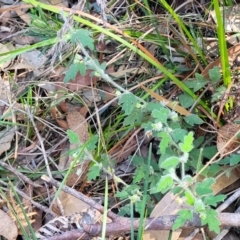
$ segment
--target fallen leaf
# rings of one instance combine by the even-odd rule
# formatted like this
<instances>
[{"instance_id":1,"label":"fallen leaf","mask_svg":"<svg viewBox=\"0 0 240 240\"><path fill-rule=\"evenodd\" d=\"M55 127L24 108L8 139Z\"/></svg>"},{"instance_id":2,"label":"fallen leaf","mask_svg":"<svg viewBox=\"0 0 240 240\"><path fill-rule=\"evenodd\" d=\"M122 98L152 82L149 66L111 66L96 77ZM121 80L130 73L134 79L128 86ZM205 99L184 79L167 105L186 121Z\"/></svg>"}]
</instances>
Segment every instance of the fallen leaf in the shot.
<instances>
[{"instance_id":1,"label":"fallen leaf","mask_svg":"<svg viewBox=\"0 0 240 240\"><path fill-rule=\"evenodd\" d=\"M68 1L66 0L40 0L40 2L47 4L49 4L55 6L64 7L68 7Z\"/></svg>"},{"instance_id":2,"label":"fallen leaf","mask_svg":"<svg viewBox=\"0 0 240 240\"><path fill-rule=\"evenodd\" d=\"M16 225L13 221L8 214L1 210L0 211L0 220L1 218L0 225L0 235L4 237L9 240L15 240L17 238L18 234L18 230Z\"/></svg>"},{"instance_id":3,"label":"fallen leaf","mask_svg":"<svg viewBox=\"0 0 240 240\"><path fill-rule=\"evenodd\" d=\"M11 147L11 142L14 136L15 132L15 128L10 128L12 129L6 129L1 131L0 134L0 155L6 151Z\"/></svg>"},{"instance_id":4,"label":"fallen leaf","mask_svg":"<svg viewBox=\"0 0 240 240\"><path fill-rule=\"evenodd\" d=\"M92 103L101 101L101 97L97 90L95 89L91 90L93 89L84 89L82 93L83 101L84 99L85 104L90 105L92 105Z\"/></svg>"},{"instance_id":5,"label":"fallen leaf","mask_svg":"<svg viewBox=\"0 0 240 240\"><path fill-rule=\"evenodd\" d=\"M79 112L75 111L72 111L67 114L67 122L70 130L74 131L78 135L80 142L84 144L85 143L89 140L90 136L88 130L88 125L84 118ZM67 185L72 186L81 182L84 181L86 176L89 165L91 161L89 160L85 160L76 164L79 164L78 165L74 167L68 178L66 182ZM61 162L61 166L59 166L61 170L66 169L68 169L71 163L71 162L75 160L74 157L70 156L69 157L66 163ZM74 144L70 143L70 150L75 150L78 146L78 144ZM79 175L76 173L79 172L79 168L81 170L81 174Z\"/></svg>"},{"instance_id":6,"label":"fallen leaf","mask_svg":"<svg viewBox=\"0 0 240 240\"><path fill-rule=\"evenodd\" d=\"M212 186L213 191L214 195L218 194L221 191L235 182L239 179L239 177L236 171L233 168L232 172L231 170L228 177L226 174L221 175L220 177L216 177L216 181ZM220 174L225 170L229 168L228 166L224 166L223 165L222 170L219 174Z\"/></svg>"},{"instance_id":7,"label":"fallen leaf","mask_svg":"<svg viewBox=\"0 0 240 240\"><path fill-rule=\"evenodd\" d=\"M11 96L10 88L9 83L9 81L5 81L1 79L1 76L0 79L0 100L3 100L0 103L0 107L4 108L6 104L4 102L8 103L9 96Z\"/></svg>"},{"instance_id":8,"label":"fallen leaf","mask_svg":"<svg viewBox=\"0 0 240 240\"><path fill-rule=\"evenodd\" d=\"M68 125L66 121L66 120L59 119L57 116L57 111L56 107L52 107L50 111L52 115L55 120L59 125L61 127L66 130L67 128L68 130Z\"/></svg>"},{"instance_id":9,"label":"fallen leaf","mask_svg":"<svg viewBox=\"0 0 240 240\"><path fill-rule=\"evenodd\" d=\"M0 54L2 54L10 51L14 49L13 45L12 44L8 44L4 45L5 44L0 43ZM0 64L0 69L4 69L8 67L10 64L12 60L10 58L9 60L5 60L4 62ZM6 56L1 56L0 59L0 61L6 58Z\"/></svg>"},{"instance_id":10,"label":"fallen leaf","mask_svg":"<svg viewBox=\"0 0 240 240\"><path fill-rule=\"evenodd\" d=\"M175 196L170 192L168 192L160 201L155 207L152 212L150 216L152 218L153 218L166 215L175 215L179 210L184 209L189 209L189 206L183 202L183 200L178 197L174 200ZM159 230L157 231L153 230L149 231L145 230L143 237L143 240L168 240L169 238L170 231L168 230ZM178 239L181 233L181 229L178 230L173 232L172 233L172 238L170 239ZM182 202L181 204L179 203Z\"/></svg>"},{"instance_id":11,"label":"fallen leaf","mask_svg":"<svg viewBox=\"0 0 240 240\"><path fill-rule=\"evenodd\" d=\"M75 213L80 213L86 210L90 207L88 204L77 198L69 194L62 191L59 194L59 199L61 202L64 212L65 215L67 216L71 215Z\"/></svg>"},{"instance_id":12,"label":"fallen leaf","mask_svg":"<svg viewBox=\"0 0 240 240\"><path fill-rule=\"evenodd\" d=\"M224 27L226 32L239 32L240 30L240 22L238 16L239 16L240 6L239 4L233 5L235 6L224 6L224 8L222 7L219 8L221 12L221 16L223 16ZM217 25L217 19L216 15L215 10L209 12L212 18Z\"/></svg>"},{"instance_id":13,"label":"fallen leaf","mask_svg":"<svg viewBox=\"0 0 240 240\"><path fill-rule=\"evenodd\" d=\"M86 143L89 139L90 136L88 130L88 125L85 119L79 112L75 111L70 111L72 112L68 112L67 116L67 120L70 131L71 130L77 133L81 142L84 143Z\"/></svg>"},{"instance_id":14,"label":"fallen leaf","mask_svg":"<svg viewBox=\"0 0 240 240\"><path fill-rule=\"evenodd\" d=\"M33 51L28 51L23 53L20 55L22 60L22 62L31 66L31 69L35 69L33 71L35 76L39 76L42 72L41 67L42 69L44 65L47 60L46 56L43 55L41 51L37 50L31 50ZM17 46L20 47L20 45ZM26 44L25 47L27 46Z\"/></svg>"},{"instance_id":15,"label":"fallen leaf","mask_svg":"<svg viewBox=\"0 0 240 240\"><path fill-rule=\"evenodd\" d=\"M26 12L19 9L18 9L14 11L16 12L16 14L28 25L30 25L31 21L31 15L26 13L24 13Z\"/></svg>"},{"instance_id":16,"label":"fallen leaf","mask_svg":"<svg viewBox=\"0 0 240 240\"><path fill-rule=\"evenodd\" d=\"M220 155L223 155L229 152L229 153L233 151L235 149L240 146L240 139L238 138L234 138L232 142L226 147L223 150L224 145L236 134L236 132L240 130L240 124L230 123L228 123L219 129L217 137L217 148L220 153Z\"/></svg>"},{"instance_id":17,"label":"fallen leaf","mask_svg":"<svg viewBox=\"0 0 240 240\"><path fill-rule=\"evenodd\" d=\"M240 51L240 44L238 44L228 49L228 54L230 64L232 62L233 62L238 55ZM221 69L221 61L220 57L218 58L213 62L212 62L205 68L201 74L207 79L209 79L209 70L216 66L219 66Z\"/></svg>"}]
</instances>

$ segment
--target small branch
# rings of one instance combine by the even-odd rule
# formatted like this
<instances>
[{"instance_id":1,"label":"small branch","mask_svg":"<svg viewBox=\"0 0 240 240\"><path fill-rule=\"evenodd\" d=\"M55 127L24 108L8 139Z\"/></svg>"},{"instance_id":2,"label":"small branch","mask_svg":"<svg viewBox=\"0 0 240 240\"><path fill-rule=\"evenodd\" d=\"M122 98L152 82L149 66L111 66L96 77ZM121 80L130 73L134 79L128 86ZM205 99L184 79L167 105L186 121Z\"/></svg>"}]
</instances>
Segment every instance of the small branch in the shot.
<instances>
[{"instance_id":1,"label":"small branch","mask_svg":"<svg viewBox=\"0 0 240 240\"><path fill-rule=\"evenodd\" d=\"M0 166L1 166L9 171L18 177L26 183L27 183L35 187L41 187L41 186L35 183L23 174L15 169L15 168L9 165L2 161L0 161Z\"/></svg>"},{"instance_id":2,"label":"small branch","mask_svg":"<svg viewBox=\"0 0 240 240\"><path fill-rule=\"evenodd\" d=\"M86 203L90 206L102 213L104 213L104 207L93 200L89 198L83 194L65 185L63 185L62 190L67 193L81 200ZM60 187L61 183L45 175L44 174L41 178L48 183L49 183L56 187ZM117 221L120 217L112 212L110 211L109 210L107 216L113 221Z\"/></svg>"},{"instance_id":3,"label":"small branch","mask_svg":"<svg viewBox=\"0 0 240 240\"><path fill-rule=\"evenodd\" d=\"M217 208L218 213L219 212L222 212L224 210L232 203L238 198L240 197L240 189L237 191L231 196L222 204Z\"/></svg>"},{"instance_id":4,"label":"small branch","mask_svg":"<svg viewBox=\"0 0 240 240\"><path fill-rule=\"evenodd\" d=\"M224 236L228 233L231 228L231 226L228 226L222 229L221 228L221 232L212 240L219 240L223 239ZM240 208L239 206L235 212L236 213L240 213ZM231 196L228 200L233 197L233 195L237 196L235 194L239 192L240 192L239 189L236 193Z\"/></svg>"},{"instance_id":5,"label":"small branch","mask_svg":"<svg viewBox=\"0 0 240 240\"><path fill-rule=\"evenodd\" d=\"M84 225L83 228L84 229L69 231L60 235L55 236L43 239L46 240L66 240L87 239L91 239L96 236L100 236L102 229L102 224L92 224L90 225ZM171 216L161 216L156 219L150 218L144 220L145 226L149 225L148 230L171 230L174 222L178 216L176 214ZM124 234L131 232L131 224L132 220L129 218L119 217L118 221L107 224L106 229L106 236ZM222 226L229 226L240 227L240 214L228 213L219 213L219 219ZM192 229L197 228L203 227L201 224L201 219L195 214L192 221L187 221L182 228ZM138 219L134 219L133 222L134 229L136 230L138 229L140 220Z\"/></svg>"}]
</instances>

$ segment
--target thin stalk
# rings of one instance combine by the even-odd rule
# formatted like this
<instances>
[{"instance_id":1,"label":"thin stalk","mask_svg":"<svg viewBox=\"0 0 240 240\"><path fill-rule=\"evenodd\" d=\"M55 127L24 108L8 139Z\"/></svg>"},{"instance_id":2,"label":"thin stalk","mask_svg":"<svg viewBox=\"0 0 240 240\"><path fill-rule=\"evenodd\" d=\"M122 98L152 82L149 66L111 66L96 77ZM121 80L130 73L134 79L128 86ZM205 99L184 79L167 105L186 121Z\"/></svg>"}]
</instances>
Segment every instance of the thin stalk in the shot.
<instances>
[{"instance_id":1,"label":"thin stalk","mask_svg":"<svg viewBox=\"0 0 240 240\"><path fill-rule=\"evenodd\" d=\"M213 0L215 12L216 13L217 25L217 29L218 39L220 54L221 62L222 66L223 78L224 85L227 86L231 83L231 77L229 61L227 47L225 36L225 32L224 25L222 19L222 15L220 9L218 0Z\"/></svg>"},{"instance_id":2,"label":"thin stalk","mask_svg":"<svg viewBox=\"0 0 240 240\"><path fill-rule=\"evenodd\" d=\"M152 144L151 142L149 147L148 154L148 162L147 169L146 178L144 182L143 197L141 206L140 219L139 227L138 232L138 240L140 240L142 239L143 229L144 218L146 209L147 195L148 197L147 193L149 182L149 173L151 158L152 148Z\"/></svg>"}]
</instances>

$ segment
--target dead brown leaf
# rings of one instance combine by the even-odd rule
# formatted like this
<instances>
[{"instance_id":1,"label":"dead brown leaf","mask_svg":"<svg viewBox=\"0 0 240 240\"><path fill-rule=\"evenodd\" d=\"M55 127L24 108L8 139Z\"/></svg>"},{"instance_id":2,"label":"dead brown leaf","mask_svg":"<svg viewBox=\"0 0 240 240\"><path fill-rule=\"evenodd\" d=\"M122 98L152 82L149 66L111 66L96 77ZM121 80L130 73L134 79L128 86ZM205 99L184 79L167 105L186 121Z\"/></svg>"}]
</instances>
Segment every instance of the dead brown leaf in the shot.
<instances>
[{"instance_id":1,"label":"dead brown leaf","mask_svg":"<svg viewBox=\"0 0 240 240\"><path fill-rule=\"evenodd\" d=\"M239 179L239 177L236 171L233 169L228 176L225 174L221 175L220 177L216 178L216 182L214 183L212 187L213 191L214 194L218 194L221 191L235 182ZM226 167L222 167L222 172L228 168L227 165Z\"/></svg>"},{"instance_id":2,"label":"dead brown leaf","mask_svg":"<svg viewBox=\"0 0 240 240\"><path fill-rule=\"evenodd\" d=\"M236 58L240 51L240 44L238 44L228 49L229 62L233 62ZM221 61L220 57L217 59L213 62L212 62L203 70L202 75L207 79L209 79L209 70L216 66L219 66L221 69Z\"/></svg>"},{"instance_id":3,"label":"dead brown leaf","mask_svg":"<svg viewBox=\"0 0 240 240\"><path fill-rule=\"evenodd\" d=\"M70 131L71 130L77 133L81 142L84 143L86 143L89 139L90 136L88 130L88 125L85 119L80 113L76 111L72 111L67 114L67 120Z\"/></svg>"},{"instance_id":4,"label":"dead brown leaf","mask_svg":"<svg viewBox=\"0 0 240 240\"><path fill-rule=\"evenodd\" d=\"M57 116L57 111L56 107L52 107L50 111L52 115L55 120L59 125L61 127L64 129L68 129L68 125L66 121L66 120L59 119Z\"/></svg>"},{"instance_id":5,"label":"dead brown leaf","mask_svg":"<svg viewBox=\"0 0 240 240\"><path fill-rule=\"evenodd\" d=\"M72 111L67 114L67 122L70 130L74 131L78 135L80 142L84 144L88 141L90 136L88 130L88 125L84 118L80 113L76 111ZM83 162L79 163L79 165L74 167L74 168L68 178L66 184L70 186L72 186L81 182L85 180L86 175L90 162L89 160L84 160ZM70 156L65 164L61 163L60 169L64 169L69 168L70 165L73 160L74 162L74 157ZM71 142L70 146L70 150L74 150L79 146L76 144L72 144ZM79 176L77 173L81 168L81 173Z\"/></svg>"},{"instance_id":6,"label":"dead brown leaf","mask_svg":"<svg viewBox=\"0 0 240 240\"><path fill-rule=\"evenodd\" d=\"M168 192L160 201L155 207L150 216L151 218L167 215L175 215L179 210L184 209L189 209L189 206L182 201L179 197L175 198L175 197L172 193ZM152 231L145 231L143 238L143 240L168 240L170 231L168 230L154 231L150 230ZM171 240L172 239L177 240L181 233L181 229L178 230L173 232Z\"/></svg>"},{"instance_id":7,"label":"dead brown leaf","mask_svg":"<svg viewBox=\"0 0 240 240\"><path fill-rule=\"evenodd\" d=\"M229 123L219 129L217 137L217 148L220 153L222 156L226 154L231 152L240 146L240 139L236 138L226 147L223 150L224 145L234 136L234 134L240 130L240 125L238 124L233 123Z\"/></svg>"},{"instance_id":8,"label":"dead brown leaf","mask_svg":"<svg viewBox=\"0 0 240 240\"><path fill-rule=\"evenodd\" d=\"M49 4L55 6L64 7L68 7L68 1L66 0L62 1L64 0L40 0L40 2L47 4Z\"/></svg>"},{"instance_id":9,"label":"dead brown leaf","mask_svg":"<svg viewBox=\"0 0 240 240\"><path fill-rule=\"evenodd\" d=\"M8 150L11 146L11 142L15 134L15 129L13 128L9 129L6 129L0 132L0 155L4 152Z\"/></svg>"},{"instance_id":10,"label":"dead brown leaf","mask_svg":"<svg viewBox=\"0 0 240 240\"><path fill-rule=\"evenodd\" d=\"M1 210L0 211L0 220L1 218L0 225L0 235L4 237L9 240L15 240L17 238L18 234L18 230L16 225L13 221L8 214Z\"/></svg>"}]
</instances>

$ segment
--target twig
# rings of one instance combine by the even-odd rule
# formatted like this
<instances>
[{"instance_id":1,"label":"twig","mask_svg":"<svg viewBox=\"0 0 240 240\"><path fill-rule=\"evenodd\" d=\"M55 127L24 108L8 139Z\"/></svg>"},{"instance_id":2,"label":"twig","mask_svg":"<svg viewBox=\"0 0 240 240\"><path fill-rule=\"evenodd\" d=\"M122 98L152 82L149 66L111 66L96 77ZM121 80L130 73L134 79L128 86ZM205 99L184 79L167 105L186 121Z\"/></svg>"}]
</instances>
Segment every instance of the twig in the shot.
<instances>
[{"instance_id":1,"label":"twig","mask_svg":"<svg viewBox=\"0 0 240 240\"><path fill-rule=\"evenodd\" d=\"M95 236L100 236L102 229L102 224L87 224L82 226L83 229L75 230L66 232L60 235L53 236L53 237L46 238L43 240L75 240L80 238L83 239L91 239ZM119 234L125 234L131 231L131 222L133 225L135 231L139 228L139 219L135 219L120 217L118 217L118 221L107 224L106 229L106 236L114 235ZM163 216L159 217L155 220L152 218L145 219L145 226L149 224L149 230L171 230L173 225L175 221L178 216L176 214L171 216ZM230 226L240 227L240 214L230 213L220 213L218 217L222 226ZM203 227L201 224L201 219L195 214L192 221L188 221L180 228L185 229L185 228L190 229Z\"/></svg>"},{"instance_id":2,"label":"twig","mask_svg":"<svg viewBox=\"0 0 240 240\"><path fill-rule=\"evenodd\" d=\"M230 197L221 205L217 208L217 212L218 210L219 212L224 210L233 202L238 198L239 198L240 194L240 189L237 191ZM221 232L212 240L220 240L228 233L231 228L231 227L228 226L221 230ZM236 213L240 213L240 207L234 212Z\"/></svg>"},{"instance_id":3,"label":"twig","mask_svg":"<svg viewBox=\"0 0 240 240\"><path fill-rule=\"evenodd\" d=\"M37 136L40 144L41 146L42 153L44 158L47 171L49 176L52 177L52 175L48 160L46 152L43 141L42 142L42 138L37 128L33 118L32 114L28 108L28 116L30 119L32 123Z\"/></svg>"},{"instance_id":4,"label":"twig","mask_svg":"<svg viewBox=\"0 0 240 240\"><path fill-rule=\"evenodd\" d=\"M221 231L213 240L220 240L228 233L231 228L231 226L226 226L228 227L223 228ZM239 206L235 212L236 213L238 213L239 215L240 211L240 207Z\"/></svg>"},{"instance_id":5,"label":"twig","mask_svg":"<svg viewBox=\"0 0 240 240\"><path fill-rule=\"evenodd\" d=\"M217 208L218 213L219 212L222 212L224 210L232 203L238 198L240 197L240 189L238 190L230 197L222 204Z\"/></svg>"},{"instance_id":6,"label":"twig","mask_svg":"<svg viewBox=\"0 0 240 240\"><path fill-rule=\"evenodd\" d=\"M39 142L41 146L41 151L42 151L45 162L46 167L48 175L52 178L52 175L48 160L46 152L42 138L38 130L34 121L33 115L31 113L28 107L28 115L33 125L35 131L37 135ZM57 196L56 200L60 210L61 210L62 215L63 214L63 210L62 205L58 197ZM56 191L55 186L54 188L53 188L56 193ZM53 201L51 205L52 207L53 203Z\"/></svg>"},{"instance_id":7,"label":"twig","mask_svg":"<svg viewBox=\"0 0 240 240\"><path fill-rule=\"evenodd\" d=\"M1 166L11 172L15 175L21 179L25 182L35 187L41 187L41 186L35 183L23 174L11 166L7 164L1 160L0 162L0 166Z\"/></svg>"}]
</instances>

